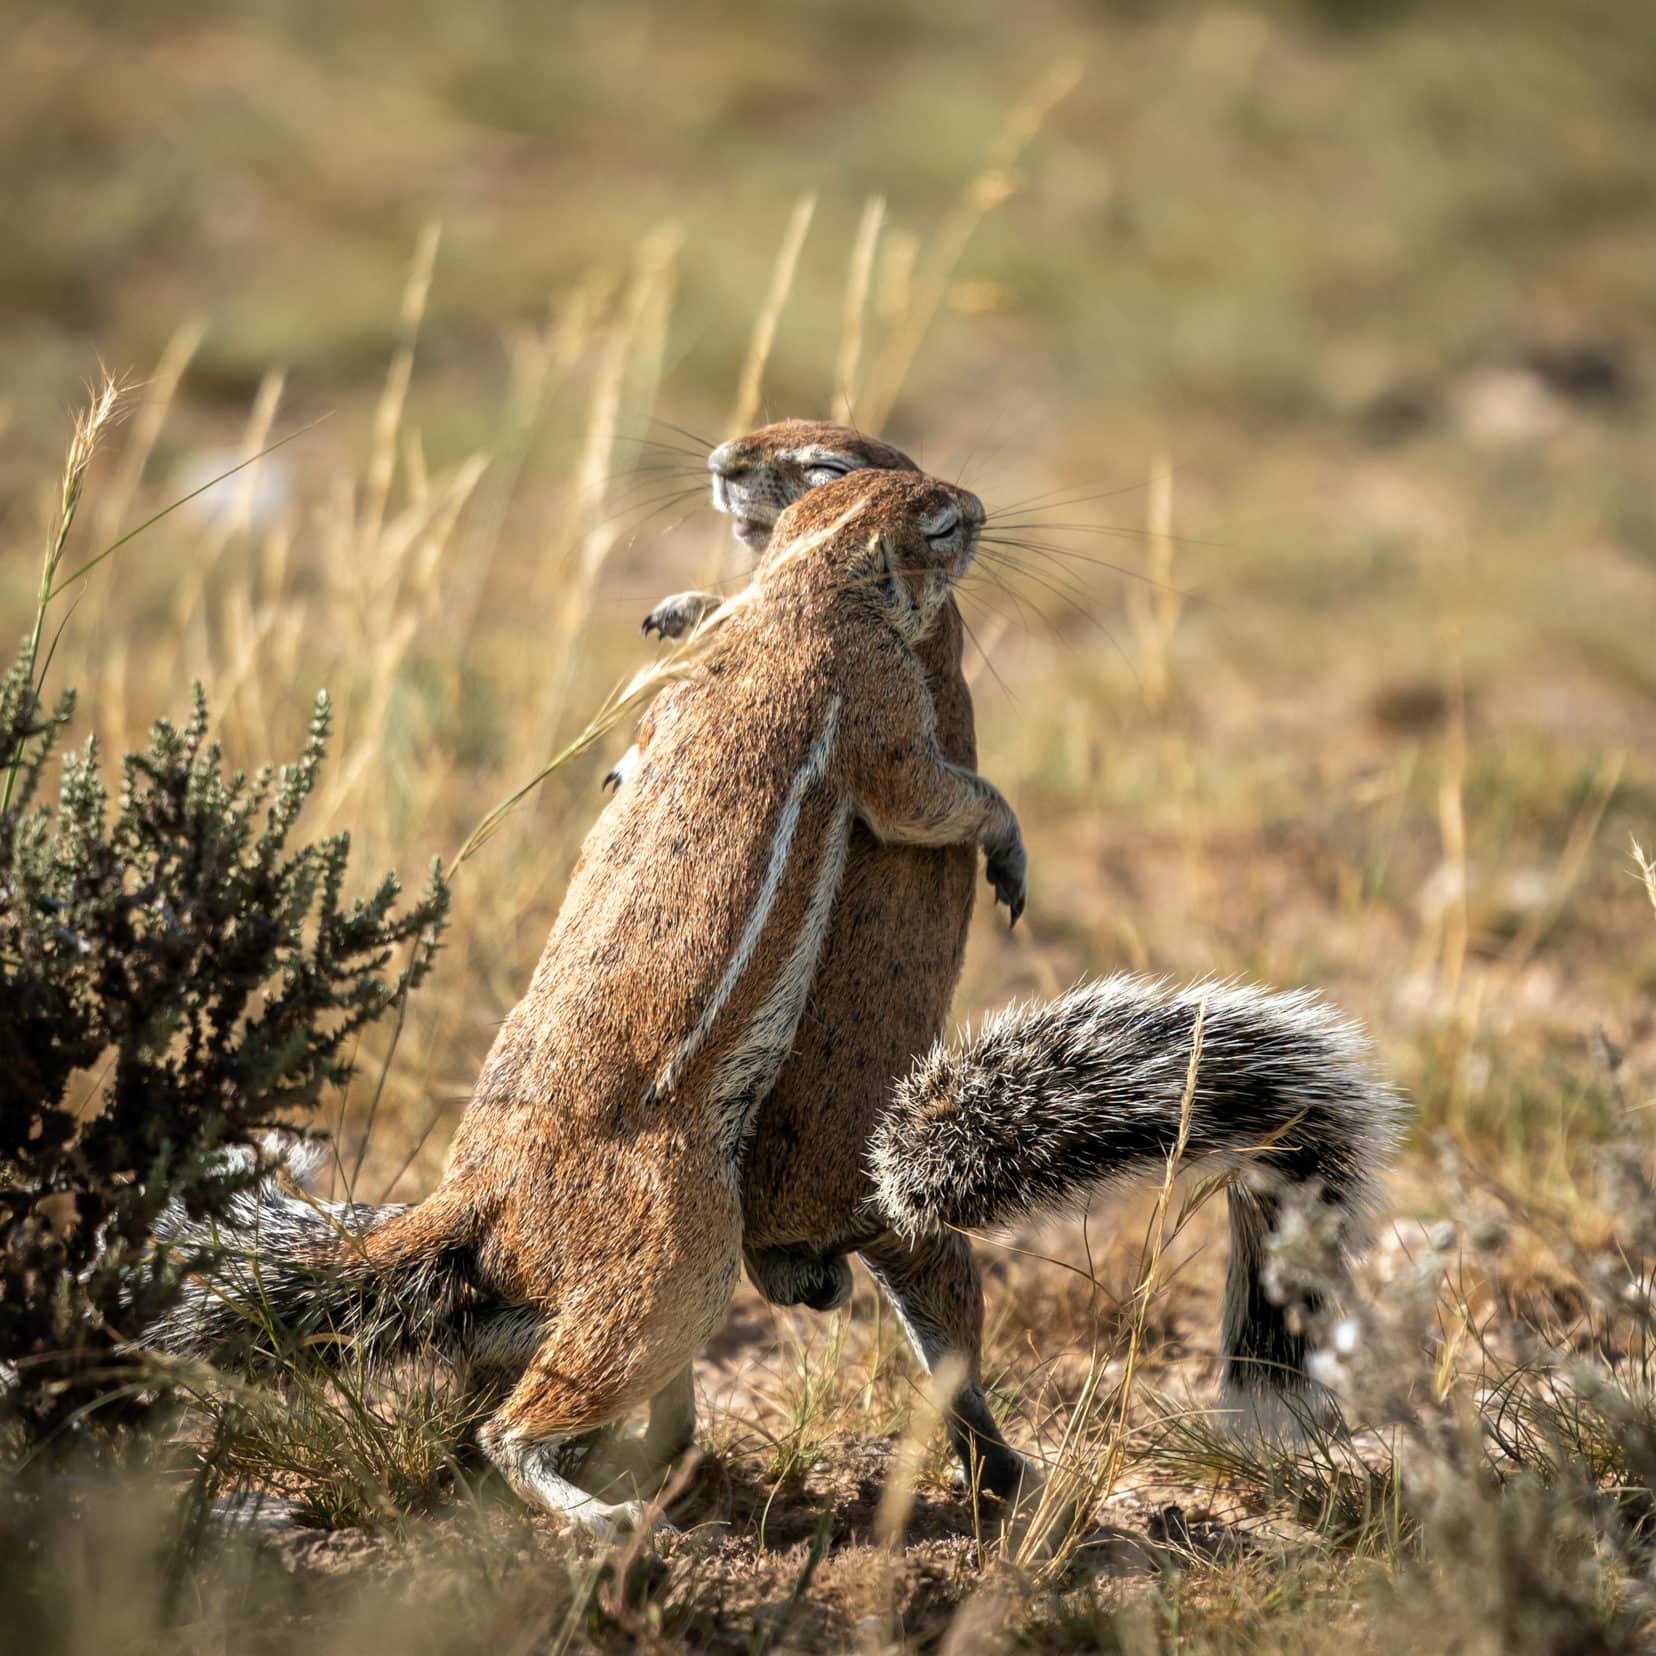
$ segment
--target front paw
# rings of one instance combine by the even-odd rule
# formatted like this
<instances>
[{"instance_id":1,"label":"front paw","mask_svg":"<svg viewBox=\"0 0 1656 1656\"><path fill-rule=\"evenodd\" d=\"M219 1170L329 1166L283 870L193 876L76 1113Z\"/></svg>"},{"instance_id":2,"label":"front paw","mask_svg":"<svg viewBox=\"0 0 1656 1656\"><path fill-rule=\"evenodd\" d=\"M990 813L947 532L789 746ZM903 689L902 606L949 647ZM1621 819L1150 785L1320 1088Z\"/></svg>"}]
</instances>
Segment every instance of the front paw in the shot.
<instances>
[{"instance_id":1,"label":"front paw","mask_svg":"<svg viewBox=\"0 0 1656 1656\"><path fill-rule=\"evenodd\" d=\"M1015 926L1026 905L1027 856L1020 836L1015 831L1011 839L989 850L986 859L986 879L994 890L997 901L1005 904L1009 910L1009 926Z\"/></svg>"},{"instance_id":2,"label":"front paw","mask_svg":"<svg viewBox=\"0 0 1656 1656\"><path fill-rule=\"evenodd\" d=\"M664 640L677 640L700 623L721 602L716 596L693 591L675 594L663 600L642 620L641 631L647 637L654 633Z\"/></svg>"}]
</instances>

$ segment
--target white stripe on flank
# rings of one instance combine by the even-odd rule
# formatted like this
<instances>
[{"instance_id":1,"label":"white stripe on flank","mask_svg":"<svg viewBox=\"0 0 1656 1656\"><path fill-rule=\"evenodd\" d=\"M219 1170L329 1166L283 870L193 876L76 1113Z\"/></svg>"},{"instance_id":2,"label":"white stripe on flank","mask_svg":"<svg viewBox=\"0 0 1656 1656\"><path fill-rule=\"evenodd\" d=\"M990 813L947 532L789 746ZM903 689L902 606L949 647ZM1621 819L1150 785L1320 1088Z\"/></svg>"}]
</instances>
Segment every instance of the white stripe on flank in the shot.
<instances>
[{"instance_id":1,"label":"white stripe on flank","mask_svg":"<svg viewBox=\"0 0 1656 1656\"><path fill-rule=\"evenodd\" d=\"M841 803L829 827L810 900L792 951L740 1040L721 1064L713 1083L712 1103L720 1118L724 1145L733 1168L740 1159L760 1101L768 1093L791 1050L827 935L829 922L846 864L852 817L850 803Z\"/></svg>"},{"instance_id":2,"label":"white stripe on flank","mask_svg":"<svg viewBox=\"0 0 1656 1656\"><path fill-rule=\"evenodd\" d=\"M836 692L829 701L822 731L790 785L773 840L765 879L736 947L722 977L694 1025L667 1062L653 1086L657 1094L671 1091L681 1070L702 1045L753 956L784 877L805 794L824 775L835 744L843 698Z\"/></svg>"}]
</instances>

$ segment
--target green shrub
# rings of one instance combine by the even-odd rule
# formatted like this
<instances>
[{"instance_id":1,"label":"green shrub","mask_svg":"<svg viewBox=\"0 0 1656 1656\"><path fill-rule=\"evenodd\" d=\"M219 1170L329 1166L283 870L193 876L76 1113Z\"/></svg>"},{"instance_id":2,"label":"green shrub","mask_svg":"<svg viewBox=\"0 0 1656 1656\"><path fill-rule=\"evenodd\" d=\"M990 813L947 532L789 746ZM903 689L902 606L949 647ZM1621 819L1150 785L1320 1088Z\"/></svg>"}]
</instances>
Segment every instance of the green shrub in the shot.
<instances>
[{"instance_id":1,"label":"green shrub","mask_svg":"<svg viewBox=\"0 0 1656 1656\"><path fill-rule=\"evenodd\" d=\"M157 1217L175 1199L194 1217L212 1215L257 1176L256 1158L223 1156L273 1126L292 1125L349 1075L354 1038L404 997L430 970L449 898L437 867L421 900L399 909L399 883L388 874L368 900L341 902L350 843L343 833L290 850L289 837L324 759L330 711L320 695L301 757L276 771L226 774L199 685L186 724L156 723L145 751L127 755L113 807L101 780L95 743L66 758L56 807L36 803L55 737L72 713L71 695L47 713L36 696L32 644L0 684L0 762L6 777L0 816L0 1358L0 1419L27 1441L65 1441L70 1420L132 1421L157 1395L153 1375L126 1341L171 1302L182 1277L206 1261L151 1240Z\"/></svg>"}]
</instances>

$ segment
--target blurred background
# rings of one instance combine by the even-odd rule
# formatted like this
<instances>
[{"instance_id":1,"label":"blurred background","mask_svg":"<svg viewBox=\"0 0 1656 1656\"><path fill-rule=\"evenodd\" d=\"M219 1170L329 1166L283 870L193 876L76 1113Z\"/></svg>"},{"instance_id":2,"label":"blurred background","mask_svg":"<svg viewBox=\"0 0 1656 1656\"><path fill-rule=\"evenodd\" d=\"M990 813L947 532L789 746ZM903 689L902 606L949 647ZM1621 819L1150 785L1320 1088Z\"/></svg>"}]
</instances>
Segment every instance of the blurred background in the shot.
<instances>
[{"instance_id":1,"label":"blurred background","mask_svg":"<svg viewBox=\"0 0 1656 1656\"><path fill-rule=\"evenodd\" d=\"M484 811L534 776L650 651L636 623L660 593L739 573L695 474L706 445L766 416L845 414L979 491L1024 541L969 592L983 764L1018 804L1032 851L1032 915L1013 939L980 914L961 1012L1119 966L1321 984L1370 1022L1428 1126L1447 1125L1523 1180L1556 1180L1584 1153L1632 1062L1651 1060L1656 934L1631 871L1630 834L1656 841L1656 11L1628 0L1210 4L853 0L834 6L146 0L14 10L0 64L0 624L27 627L73 412L104 367L129 387L88 474L66 568L272 442L299 436L160 521L81 581L51 676L84 692L76 729L117 753L202 678L237 763L287 757L320 685L339 703L334 760L311 826L353 830L359 878L455 855ZM480 1057L536 956L620 729L549 778L459 872L451 944L399 1050L370 1167L405 1195L428 1185ZM366 1089L342 1107L347 1138L367 1119Z\"/></svg>"},{"instance_id":2,"label":"blurred background","mask_svg":"<svg viewBox=\"0 0 1656 1656\"><path fill-rule=\"evenodd\" d=\"M353 1086L323 1109L367 1201L429 1190L494 1029L525 986L628 722L592 724L616 686L659 653L638 624L660 595L745 573L705 498L708 447L772 416L849 418L981 493L1001 528L963 593L983 767L1019 809L1031 856L1030 912L1011 935L980 901L958 1015L1118 969L1317 986L1366 1023L1417 1115L1362 1294L1367 1363L1419 1419L1401 1484L1385 1444L1262 1457L1210 1431L1223 1249L1219 1203L1100 1202L1093 1223L990 1247L986 1382L1019 1447L1087 1469L1113 1520L1162 1549L1157 1575L1121 1574L1108 1549L1051 1648L1325 1648L1638 1649L1649 1643L1656 921L1633 852L1656 841L1656 8L1636 0L1019 0L841 0L833 6L542 0L61 0L0 10L0 634L32 630L47 556L48 691L80 690L72 738L97 737L105 773L201 680L230 761L250 768L297 754L318 688L335 700L332 755L300 829L351 832L356 890L393 867L416 889L433 857L453 868L453 923L404 1025L365 1037ZM869 1610L914 1627L981 1610L984 1550L889 1314L863 1279L848 1314L774 1312L746 1288L698 1369L703 1443L733 1499L729 1545L675 1553L668 1625L723 1625L729 1649L773 1649L806 1596L834 1648L877 1647ZM182 1582L168 1526L131 1503L84 1503L128 1539L53 1542L31 1517L16 1549L68 1584L26 1591L102 1651L153 1621L177 1650L316 1639L292 1561L352 1572L432 1501L432 1560L363 1599L362 1626L430 1650L569 1648L593 1576L559 1609L549 1557L465 1541L447 1416L312 1391L248 1416L205 1400L184 1421L224 1462L184 1507L195 1540L215 1488L275 1490L310 1513L268 1602ZM865 1542L912 1473L920 1486L903 1562ZM1623 1584L1639 1637L1592 1643ZM663 1647L622 1605L615 1649Z\"/></svg>"}]
</instances>

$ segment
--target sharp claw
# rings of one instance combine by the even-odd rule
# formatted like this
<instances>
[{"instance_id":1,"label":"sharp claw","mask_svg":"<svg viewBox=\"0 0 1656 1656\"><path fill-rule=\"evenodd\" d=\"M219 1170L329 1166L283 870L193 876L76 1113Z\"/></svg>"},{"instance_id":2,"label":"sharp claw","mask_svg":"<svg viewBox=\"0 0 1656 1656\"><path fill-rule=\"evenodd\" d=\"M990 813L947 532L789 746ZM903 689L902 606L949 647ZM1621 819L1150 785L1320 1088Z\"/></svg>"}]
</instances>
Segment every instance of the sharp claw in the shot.
<instances>
[{"instance_id":1,"label":"sharp claw","mask_svg":"<svg viewBox=\"0 0 1656 1656\"><path fill-rule=\"evenodd\" d=\"M603 791L610 792L618 788L622 780L622 776L619 768L610 770L603 779L601 786Z\"/></svg>"}]
</instances>

